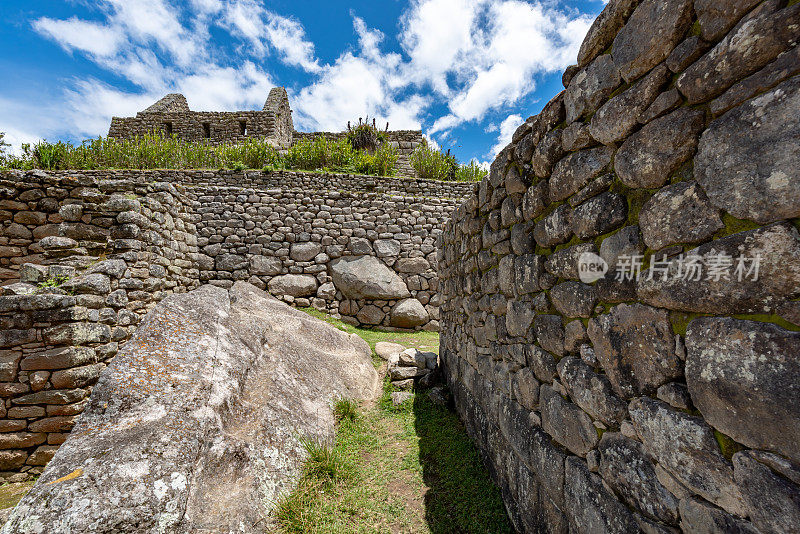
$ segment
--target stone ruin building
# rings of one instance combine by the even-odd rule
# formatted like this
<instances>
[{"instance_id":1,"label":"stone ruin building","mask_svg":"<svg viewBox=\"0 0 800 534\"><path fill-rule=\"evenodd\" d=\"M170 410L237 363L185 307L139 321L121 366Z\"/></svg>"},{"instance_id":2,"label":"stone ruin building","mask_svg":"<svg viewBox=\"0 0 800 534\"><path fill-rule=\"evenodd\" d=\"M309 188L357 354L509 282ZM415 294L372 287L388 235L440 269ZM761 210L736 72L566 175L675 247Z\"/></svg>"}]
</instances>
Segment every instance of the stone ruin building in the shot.
<instances>
[{"instance_id":1,"label":"stone ruin building","mask_svg":"<svg viewBox=\"0 0 800 534\"><path fill-rule=\"evenodd\" d=\"M285 149L301 139L325 138L329 140L346 138L347 132L298 132L294 130L291 109L285 87L271 89L262 111L207 112L191 111L183 94L169 94L135 116L126 118L113 117L107 136L114 138L129 138L151 132L161 132L167 135L174 135L183 140L215 144L240 142L250 138L267 139L278 148ZM411 155L423 141L421 130L386 131L387 142L396 149L398 155L397 174L415 178L416 174L410 162Z\"/></svg>"},{"instance_id":2,"label":"stone ruin building","mask_svg":"<svg viewBox=\"0 0 800 534\"><path fill-rule=\"evenodd\" d=\"M182 171L6 172L0 173L0 321L0 476L9 481L41 475L1 533L41 533L51 523L66 531L258 532L270 509L255 497L291 484L294 443L279 422L304 413L303 399L369 395L376 378L363 367L368 349L351 336L320 330L258 289L296 306L310 305L360 324L441 330L439 369L462 421L499 488L514 528L522 533L797 533L800 522L800 155L800 2L783 0L610 0L579 48L578 63L564 71L562 92L521 125L480 184L300 173ZM257 396L275 376L295 386L281 398ZM309 361L302 350L308 334L325 338ZM313 416L302 420L315 437L330 430ZM241 479L247 499L232 499L229 481ZM62 289L42 290L36 284L66 276ZM250 410L274 427L260 429L244 412ZM274 350L281 332L288 332L286 350ZM321 380L314 359L330 364Z\"/></svg>"}]
</instances>

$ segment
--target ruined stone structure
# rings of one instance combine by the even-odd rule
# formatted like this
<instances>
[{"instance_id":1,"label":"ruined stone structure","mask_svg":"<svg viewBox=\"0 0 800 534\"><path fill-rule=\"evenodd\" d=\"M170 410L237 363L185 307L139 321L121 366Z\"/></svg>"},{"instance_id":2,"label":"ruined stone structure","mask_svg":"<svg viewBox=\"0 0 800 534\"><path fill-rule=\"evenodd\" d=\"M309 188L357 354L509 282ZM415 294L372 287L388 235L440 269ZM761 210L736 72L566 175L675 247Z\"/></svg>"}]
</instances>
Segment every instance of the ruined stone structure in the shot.
<instances>
[{"instance_id":1,"label":"ruined stone structure","mask_svg":"<svg viewBox=\"0 0 800 534\"><path fill-rule=\"evenodd\" d=\"M180 94L169 94L134 117L126 118L113 117L108 136L115 138L128 138L154 131L176 136L187 141L203 141L211 143L239 142L249 138L265 138L272 141L276 147L286 148L291 145L294 128L287 94L284 88L279 87L271 89L262 111L206 112L190 111L185 97Z\"/></svg>"},{"instance_id":2,"label":"ruined stone structure","mask_svg":"<svg viewBox=\"0 0 800 534\"><path fill-rule=\"evenodd\" d=\"M179 171L5 172L0 175L0 274L5 284L0 287L0 417L0 476L10 481L40 473L85 406L93 384L151 307L169 294L185 292L206 283L229 289L237 281L247 281L296 306L312 306L353 323L387 328L438 329L439 288L435 268L435 240L456 205L471 191L471 184L363 176L287 172Z\"/></svg>"},{"instance_id":3,"label":"ruined stone structure","mask_svg":"<svg viewBox=\"0 0 800 534\"><path fill-rule=\"evenodd\" d=\"M581 48L578 64L564 72L565 90L520 126L485 178L447 224L438 247L441 292L441 357L457 410L502 490L512 521L521 532L697 532L796 533L800 524L800 215L800 75L800 3L782 1L612 0L591 28Z\"/></svg>"},{"instance_id":4,"label":"ruined stone structure","mask_svg":"<svg viewBox=\"0 0 800 534\"><path fill-rule=\"evenodd\" d=\"M334 141L346 138L348 132L298 132L294 130L289 101L285 88L279 87L271 89L262 111L210 112L191 112L185 97L180 94L169 94L134 117L126 118L113 117L108 136L114 138L129 138L143 135L149 132L162 132L167 135L174 135L186 141L199 141L215 144L240 142L250 138L265 138L272 141L276 147L284 149L301 139L312 139L323 138ZM398 157L396 175L414 177L416 173L410 163L411 156L423 139L421 131L417 130L386 131L387 142L396 149Z\"/></svg>"}]
</instances>

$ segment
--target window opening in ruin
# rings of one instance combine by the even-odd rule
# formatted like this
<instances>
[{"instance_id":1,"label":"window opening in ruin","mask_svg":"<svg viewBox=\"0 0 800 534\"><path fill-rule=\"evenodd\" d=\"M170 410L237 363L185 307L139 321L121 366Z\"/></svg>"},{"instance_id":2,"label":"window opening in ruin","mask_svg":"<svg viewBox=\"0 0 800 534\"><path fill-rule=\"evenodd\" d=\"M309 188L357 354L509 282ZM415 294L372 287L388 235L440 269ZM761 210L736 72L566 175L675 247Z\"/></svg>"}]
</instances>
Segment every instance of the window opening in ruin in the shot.
<instances>
[{"instance_id":1,"label":"window opening in ruin","mask_svg":"<svg viewBox=\"0 0 800 534\"><path fill-rule=\"evenodd\" d=\"M203 130L203 137L207 139L211 138L211 132L210 123L204 123L202 124Z\"/></svg>"},{"instance_id":2,"label":"window opening in ruin","mask_svg":"<svg viewBox=\"0 0 800 534\"><path fill-rule=\"evenodd\" d=\"M241 136L242 135L247 135L247 125L246 121L239 121L239 127Z\"/></svg>"},{"instance_id":3,"label":"window opening in ruin","mask_svg":"<svg viewBox=\"0 0 800 534\"><path fill-rule=\"evenodd\" d=\"M172 122L164 122L163 124L165 133L168 135L172 135L173 133L173 126Z\"/></svg>"}]
</instances>

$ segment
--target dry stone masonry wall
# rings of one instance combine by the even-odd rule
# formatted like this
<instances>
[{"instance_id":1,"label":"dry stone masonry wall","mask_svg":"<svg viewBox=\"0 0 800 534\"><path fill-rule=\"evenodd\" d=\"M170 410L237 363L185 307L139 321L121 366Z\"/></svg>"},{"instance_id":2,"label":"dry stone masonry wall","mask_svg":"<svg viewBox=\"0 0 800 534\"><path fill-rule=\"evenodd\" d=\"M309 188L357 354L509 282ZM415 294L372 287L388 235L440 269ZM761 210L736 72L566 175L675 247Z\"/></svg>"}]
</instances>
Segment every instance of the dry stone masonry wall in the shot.
<instances>
[{"instance_id":1,"label":"dry stone masonry wall","mask_svg":"<svg viewBox=\"0 0 800 534\"><path fill-rule=\"evenodd\" d=\"M390 328L438 329L439 288L435 268L435 243L443 222L472 188L470 184L346 175L217 171L119 171L72 172L10 171L0 172L0 327L0 479L23 480L42 471L83 410L96 379L153 306L169 294L185 292L206 283L230 289L236 280L246 280L297 306L315 306L353 323ZM141 380L148 380L148 369L143 367Z\"/></svg>"},{"instance_id":2,"label":"dry stone masonry wall","mask_svg":"<svg viewBox=\"0 0 800 534\"><path fill-rule=\"evenodd\" d=\"M800 197L800 120L799 3L786 1L612 0L591 28L581 48L578 64L564 72L564 91L518 129L485 178L448 221L438 246L443 366L459 412L501 488L514 523L521 532L796 532L800 521Z\"/></svg>"}]
</instances>

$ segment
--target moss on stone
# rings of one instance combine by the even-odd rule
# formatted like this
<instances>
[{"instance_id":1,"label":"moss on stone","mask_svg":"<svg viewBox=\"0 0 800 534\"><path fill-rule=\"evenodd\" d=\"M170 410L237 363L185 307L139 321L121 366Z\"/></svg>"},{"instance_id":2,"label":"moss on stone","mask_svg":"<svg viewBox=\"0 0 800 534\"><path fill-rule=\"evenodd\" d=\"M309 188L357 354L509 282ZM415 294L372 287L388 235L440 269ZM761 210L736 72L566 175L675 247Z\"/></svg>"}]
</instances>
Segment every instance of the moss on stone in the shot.
<instances>
[{"instance_id":1,"label":"moss on stone","mask_svg":"<svg viewBox=\"0 0 800 534\"><path fill-rule=\"evenodd\" d=\"M698 19L692 26L689 31L688 36L700 36L702 32L702 27Z\"/></svg>"},{"instance_id":2,"label":"moss on stone","mask_svg":"<svg viewBox=\"0 0 800 534\"><path fill-rule=\"evenodd\" d=\"M778 314L734 314L732 317L743 320L771 323L791 331L800 332L800 326L791 323L787 321Z\"/></svg>"},{"instance_id":3,"label":"moss on stone","mask_svg":"<svg viewBox=\"0 0 800 534\"><path fill-rule=\"evenodd\" d=\"M705 314L693 312L670 311L669 315L669 319L675 334L680 334L681 336L685 336L688 325L694 318L705 316L709 316L709 314Z\"/></svg>"},{"instance_id":4,"label":"moss on stone","mask_svg":"<svg viewBox=\"0 0 800 534\"><path fill-rule=\"evenodd\" d=\"M714 238L717 239L742 232L756 229L761 227L761 225L752 221L745 219L737 219L728 213L723 211L722 216L722 220L724 227L714 234Z\"/></svg>"},{"instance_id":5,"label":"moss on stone","mask_svg":"<svg viewBox=\"0 0 800 534\"><path fill-rule=\"evenodd\" d=\"M722 454L729 462L735 453L745 449L745 447L735 441L731 438L715 429L714 434L716 440L719 445Z\"/></svg>"}]
</instances>

